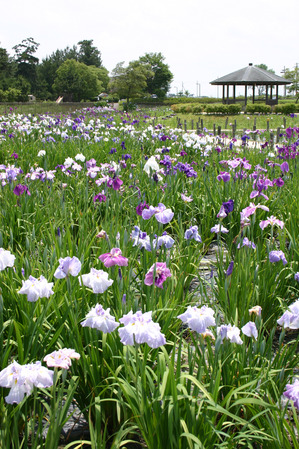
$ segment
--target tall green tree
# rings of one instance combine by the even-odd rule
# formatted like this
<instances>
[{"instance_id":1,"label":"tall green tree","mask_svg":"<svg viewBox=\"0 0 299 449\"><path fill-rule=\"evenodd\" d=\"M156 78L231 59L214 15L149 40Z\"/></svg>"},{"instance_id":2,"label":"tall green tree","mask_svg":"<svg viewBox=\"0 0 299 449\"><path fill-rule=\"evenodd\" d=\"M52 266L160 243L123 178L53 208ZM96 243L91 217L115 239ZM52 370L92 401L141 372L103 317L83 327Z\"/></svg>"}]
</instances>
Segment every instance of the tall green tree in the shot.
<instances>
[{"instance_id":1,"label":"tall green tree","mask_svg":"<svg viewBox=\"0 0 299 449\"><path fill-rule=\"evenodd\" d=\"M99 50L94 46L91 44L93 44L93 40L83 40L78 42L79 47L78 56L78 61L83 63L89 66L101 67L102 65L101 54Z\"/></svg>"},{"instance_id":2,"label":"tall green tree","mask_svg":"<svg viewBox=\"0 0 299 449\"><path fill-rule=\"evenodd\" d=\"M37 67L39 60L35 55L36 52L40 44L36 42L32 37L28 37L30 38L25 39L19 44L13 47L13 49L15 52L15 60L17 64L17 75L24 78L30 83L32 92L35 92L37 73Z\"/></svg>"},{"instance_id":3,"label":"tall green tree","mask_svg":"<svg viewBox=\"0 0 299 449\"><path fill-rule=\"evenodd\" d=\"M15 75L16 69L15 71L16 66L13 62L12 58L9 55L6 49L2 48L0 48L0 88L2 89L6 89L11 86L12 81Z\"/></svg>"},{"instance_id":4,"label":"tall green tree","mask_svg":"<svg viewBox=\"0 0 299 449\"><path fill-rule=\"evenodd\" d=\"M269 67L265 64L261 63L254 66L260 68L270 73L275 74L275 71L273 69L267 68ZM260 96L265 94L265 90L266 90L265 86L258 86L258 95L260 95Z\"/></svg>"},{"instance_id":5,"label":"tall green tree","mask_svg":"<svg viewBox=\"0 0 299 449\"><path fill-rule=\"evenodd\" d=\"M102 91L102 85L94 71L94 68L88 67L88 66L73 59L65 61L57 70L55 80L53 85L53 89L56 95L62 95L69 101L73 101L90 100L96 97Z\"/></svg>"},{"instance_id":6,"label":"tall green tree","mask_svg":"<svg viewBox=\"0 0 299 449\"><path fill-rule=\"evenodd\" d=\"M284 71L284 77L289 80L293 83L287 87L289 93L290 93L296 96L296 102L298 102L299 98L299 67L297 63L296 66L292 69L286 68Z\"/></svg>"},{"instance_id":7,"label":"tall green tree","mask_svg":"<svg viewBox=\"0 0 299 449\"><path fill-rule=\"evenodd\" d=\"M148 79L152 78L154 75L150 68L147 64L143 64L138 61L131 61L126 68L123 62L118 63L114 69L113 68L111 79L108 87L113 94L117 94L119 97L127 100L127 104L131 100L133 100L142 96L146 93Z\"/></svg>"},{"instance_id":8,"label":"tall green tree","mask_svg":"<svg viewBox=\"0 0 299 449\"><path fill-rule=\"evenodd\" d=\"M170 70L168 65L164 62L166 58L160 53L146 53L144 56L140 57L138 61L142 64L144 64L151 69L149 70L154 73L154 76L147 76L147 86L146 91L151 95L157 95L158 98L164 98L170 89L170 85L173 78L173 75Z\"/></svg>"}]
</instances>

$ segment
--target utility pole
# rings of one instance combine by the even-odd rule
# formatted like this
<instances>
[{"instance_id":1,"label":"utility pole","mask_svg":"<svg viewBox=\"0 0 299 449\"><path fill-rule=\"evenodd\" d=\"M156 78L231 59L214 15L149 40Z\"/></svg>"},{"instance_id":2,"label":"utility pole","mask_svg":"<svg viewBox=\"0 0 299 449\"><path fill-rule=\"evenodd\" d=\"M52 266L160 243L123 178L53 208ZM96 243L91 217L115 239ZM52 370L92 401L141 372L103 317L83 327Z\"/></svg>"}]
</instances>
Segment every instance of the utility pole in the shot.
<instances>
[{"instance_id":1,"label":"utility pole","mask_svg":"<svg viewBox=\"0 0 299 449\"><path fill-rule=\"evenodd\" d=\"M200 97L201 95L201 86L199 82L197 80L196 85L196 93L197 97Z\"/></svg>"},{"instance_id":2,"label":"utility pole","mask_svg":"<svg viewBox=\"0 0 299 449\"><path fill-rule=\"evenodd\" d=\"M284 76L286 72L286 67L284 66L283 70L281 72ZM285 84L284 86L284 97L286 97L286 92L287 88Z\"/></svg>"}]
</instances>

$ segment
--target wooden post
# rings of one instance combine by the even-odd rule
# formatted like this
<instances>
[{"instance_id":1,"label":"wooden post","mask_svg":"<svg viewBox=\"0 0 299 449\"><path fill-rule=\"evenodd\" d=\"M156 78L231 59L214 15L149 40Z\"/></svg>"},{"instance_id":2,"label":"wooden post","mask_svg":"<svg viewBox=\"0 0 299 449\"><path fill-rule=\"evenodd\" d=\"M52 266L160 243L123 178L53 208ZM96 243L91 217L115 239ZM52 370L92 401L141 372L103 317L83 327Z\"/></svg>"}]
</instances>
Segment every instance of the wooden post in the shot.
<instances>
[{"instance_id":1,"label":"wooden post","mask_svg":"<svg viewBox=\"0 0 299 449\"><path fill-rule=\"evenodd\" d=\"M200 126L203 131L203 119L201 119L200 124L201 122L201 126Z\"/></svg>"},{"instance_id":2,"label":"wooden post","mask_svg":"<svg viewBox=\"0 0 299 449\"><path fill-rule=\"evenodd\" d=\"M287 118L283 117L283 123L285 129L286 127L286 119Z\"/></svg>"},{"instance_id":3,"label":"wooden post","mask_svg":"<svg viewBox=\"0 0 299 449\"><path fill-rule=\"evenodd\" d=\"M225 129L227 129L228 125L228 118L226 118L225 125Z\"/></svg>"},{"instance_id":4,"label":"wooden post","mask_svg":"<svg viewBox=\"0 0 299 449\"><path fill-rule=\"evenodd\" d=\"M200 132L199 122L196 123L197 130L197 134L201 133Z\"/></svg>"},{"instance_id":5,"label":"wooden post","mask_svg":"<svg viewBox=\"0 0 299 449\"><path fill-rule=\"evenodd\" d=\"M279 133L280 135L280 129L278 126L277 131L276 139L278 139L275 141L279 142L279 137L280 139Z\"/></svg>"},{"instance_id":6,"label":"wooden post","mask_svg":"<svg viewBox=\"0 0 299 449\"><path fill-rule=\"evenodd\" d=\"M214 122L213 127L213 133L215 137L216 134L216 125Z\"/></svg>"},{"instance_id":7,"label":"wooden post","mask_svg":"<svg viewBox=\"0 0 299 449\"><path fill-rule=\"evenodd\" d=\"M268 132L270 128L269 127L269 123L270 123L268 119L267 121L267 130Z\"/></svg>"},{"instance_id":8,"label":"wooden post","mask_svg":"<svg viewBox=\"0 0 299 449\"><path fill-rule=\"evenodd\" d=\"M218 136L221 136L221 126L218 126L218 128L217 132Z\"/></svg>"},{"instance_id":9,"label":"wooden post","mask_svg":"<svg viewBox=\"0 0 299 449\"><path fill-rule=\"evenodd\" d=\"M184 120L184 129L186 133L187 131L187 122L188 121Z\"/></svg>"},{"instance_id":10,"label":"wooden post","mask_svg":"<svg viewBox=\"0 0 299 449\"><path fill-rule=\"evenodd\" d=\"M194 123L193 119L192 118L191 124L191 128L193 131Z\"/></svg>"}]
</instances>

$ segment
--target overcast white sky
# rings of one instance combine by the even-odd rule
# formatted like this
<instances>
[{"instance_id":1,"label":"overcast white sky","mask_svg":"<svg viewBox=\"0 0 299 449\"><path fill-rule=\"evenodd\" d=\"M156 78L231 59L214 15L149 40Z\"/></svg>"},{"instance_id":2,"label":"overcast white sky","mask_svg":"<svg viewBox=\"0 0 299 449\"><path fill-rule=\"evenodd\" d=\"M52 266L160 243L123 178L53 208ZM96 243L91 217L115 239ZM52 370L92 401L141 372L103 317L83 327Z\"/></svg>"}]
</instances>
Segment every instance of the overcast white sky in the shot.
<instances>
[{"instance_id":1,"label":"overcast white sky","mask_svg":"<svg viewBox=\"0 0 299 449\"><path fill-rule=\"evenodd\" d=\"M299 14L299 0L179 0L53 0L49 1L37 0L10 0L2 8L0 19L0 47L6 48L11 57L14 53L12 47L28 37L33 37L40 45L36 56L41 59L58 49L63 49L67 46L71 47L84 39L93 39L93 43L101 52L103 64L110 72L120 61L130 62L149 52L161 52L174 75L171 92L175 93L183 88L194 94L217 96L217 87L209 85L210 81L244 67L249 63L258 64L263 63L280 75L284 67L293 68L299 60L298 44L299 40L298 18ZM223 95L220 88L218 94Z\"/></svg>"}]
</instances>

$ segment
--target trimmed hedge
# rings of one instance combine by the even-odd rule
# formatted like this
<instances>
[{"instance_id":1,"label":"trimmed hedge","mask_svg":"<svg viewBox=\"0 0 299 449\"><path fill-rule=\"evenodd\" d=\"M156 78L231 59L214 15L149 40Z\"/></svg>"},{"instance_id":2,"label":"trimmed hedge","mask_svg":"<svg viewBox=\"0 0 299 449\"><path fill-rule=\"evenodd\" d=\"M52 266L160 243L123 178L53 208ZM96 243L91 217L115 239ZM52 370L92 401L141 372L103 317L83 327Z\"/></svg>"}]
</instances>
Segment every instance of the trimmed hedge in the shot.
<instances>
[{"instance_id":1,"label":"trimmed hedge","mask_svg":"<svg viewBox=\"0 0 299 449\"><path fill-rule=\"evenodd\" d=\"M288 114L292 113L299 112L299 104L293 103L285 103L283 104L279 104L274 106L274 111L275 113Z\"/></svg>"},{"instance_id":2,"label":"trimmed hedge","mask_svg":"<svg viewBox=\"0 0 299 449\"><path fill-rule=\"evenodd\" d=\"M240 113L243 107L239 104L233 104L229 105L221 104L193 104L187 103L185 104L175 104L171 105L171 109L176 113L184 113L199 114L205 111L207 114L211 114L215 115L219 114L224 115L235 115Z\"/></svg>"},{"instance_id":3,"label":"trimmed hedge","mask_svg":"<svg viewBox=\"0 0 299 449\"><path fill-rule=\"evenodd\" d=\"M262 104L258 104L254 103L256 104L248 104L246 107L246 113L251 113L251 114L255 113L270 114L272 111L272 109L270 105Z\"/></svg>"}]
</instances>

